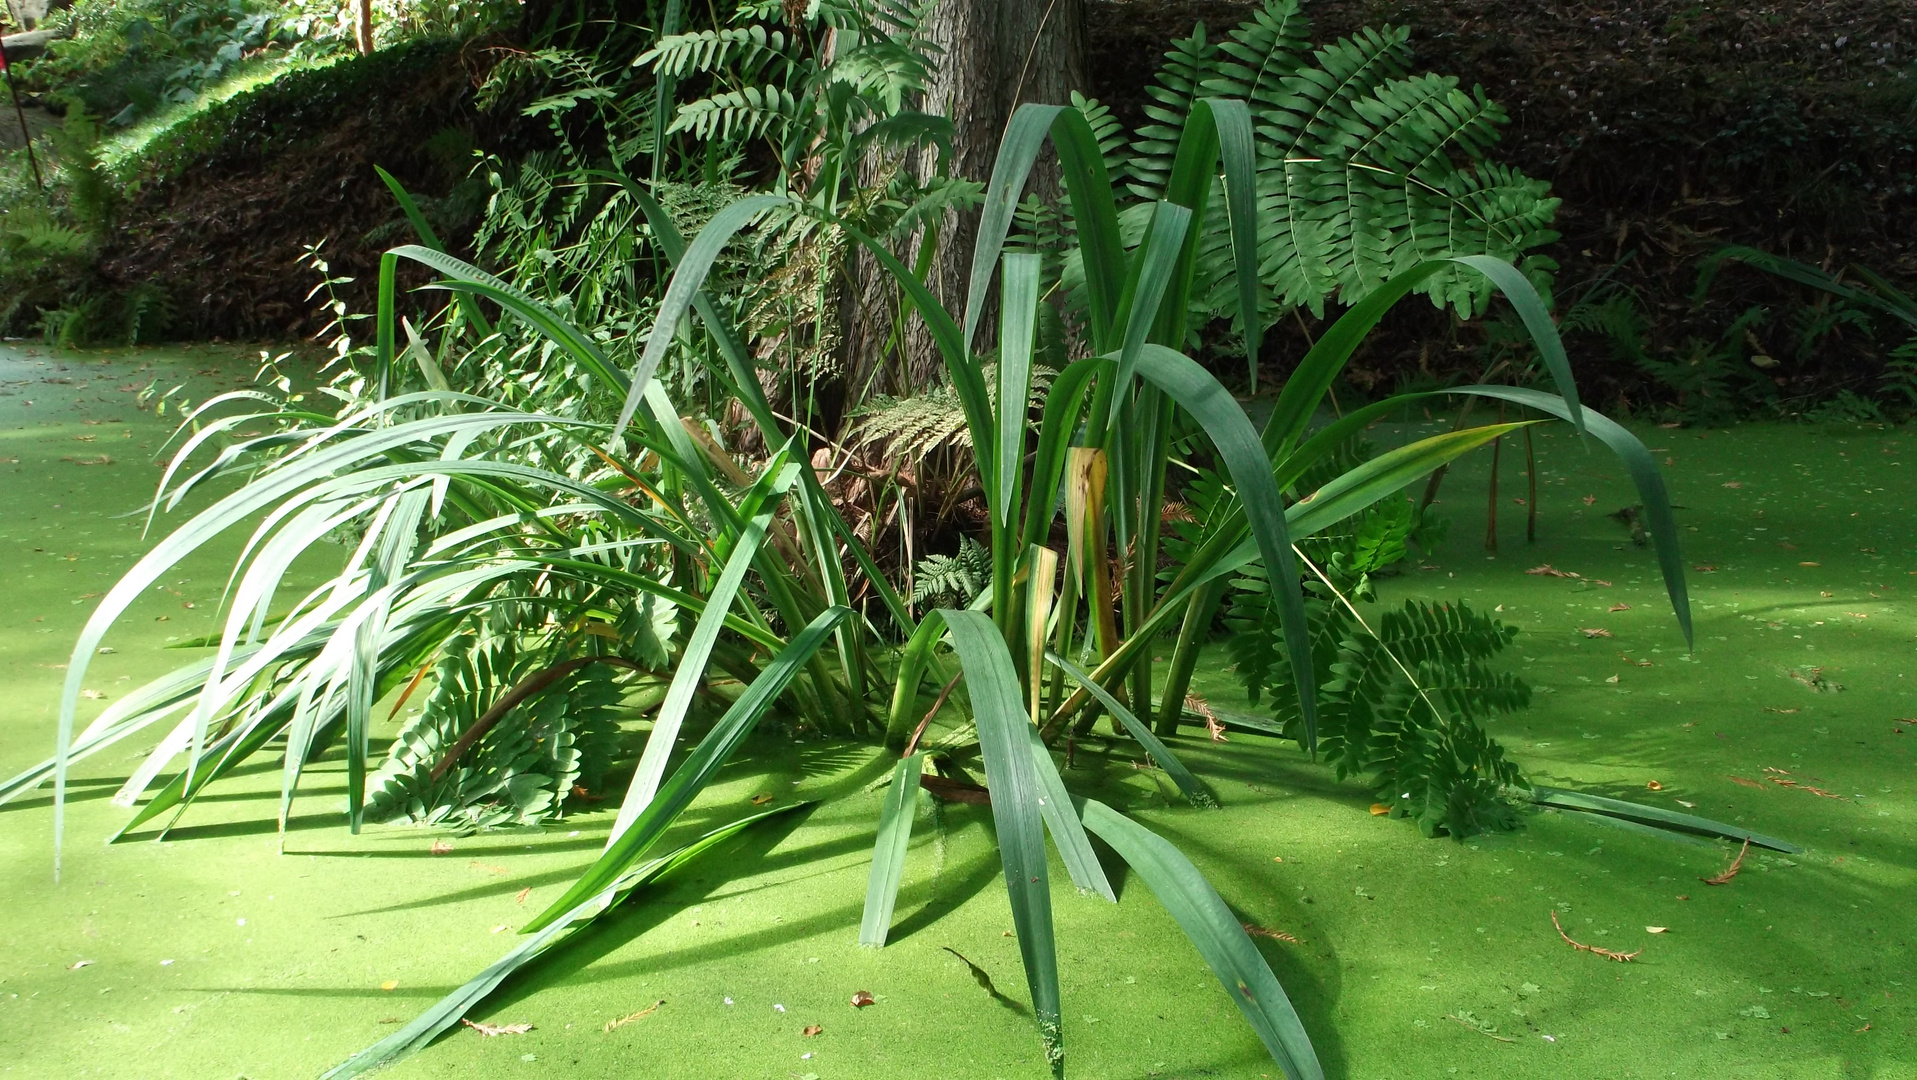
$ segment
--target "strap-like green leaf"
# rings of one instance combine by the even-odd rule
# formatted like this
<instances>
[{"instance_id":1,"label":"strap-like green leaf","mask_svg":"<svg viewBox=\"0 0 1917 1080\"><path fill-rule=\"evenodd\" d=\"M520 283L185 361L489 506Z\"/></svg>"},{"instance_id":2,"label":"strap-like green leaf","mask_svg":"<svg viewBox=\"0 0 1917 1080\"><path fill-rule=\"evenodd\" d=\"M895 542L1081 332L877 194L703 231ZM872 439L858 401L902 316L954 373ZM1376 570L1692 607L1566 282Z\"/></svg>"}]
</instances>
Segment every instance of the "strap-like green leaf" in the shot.
<instances>
[{"instance_id":1,"label":"strap-like green leaf","mask_svg":"<svg viewBox=\"0 0 1917 1080\"><path fill-rule=\"evenodd\" d=\"M975 241L960 347L967 353L972 347L1015 210L1032 167L1056 116L1064 110L1064 106L1025 104L1015 112L1002 137L984 199Z\"/></svg>"},{"instance_id":2,"label":"strap-like green leaf","mask_svg":"<svg viewBox=\"0 0 1917 1080\"><path fill-rule=\"evenodd\" d=\"M774 195L748 196L729 204L712 217L677 262L657 312L645 349L628 378L627 397L614 430L623 433L635 413L647 384L667 351L680 323L692 306L719 254L737 232L773 208L790 205L791 199Z\"/></svg>"},{"instance_id":3,"label":"strap-like green leaf","mask_svg":"<svg viewBox=\"0 0 1917 1080\"><path fill-rule=\"evenodd\" d=\"M1041 258L1033 254L1008 254L1004 260L1003 301L1001 306L996 468L991 509L1000 527L993 531L1012 537L1019 506L1019 490L1023 474L1024 452L1040 284Z\"/></svg>"},{"instance_id":4,"label":"strap-like green leaf","mask_svg":"<svg viewBox=\"0 0 1917 1080\"><path fill-rule=\"evenodd\" d=\"M580 903L600 894L640 858L704 788L762 716L850 611L841 607L828 608L804 628L757 676L627 829L590 865L567 893L531 922L524 932L534 932L575 911Z\"/></svg>"},{"instance_id":5,"label":"strap-like green leaf","mask_svg":"<svg viewBox=\"0 0 1917 1080\"><path fill-rule=\"evenodd\" d=\"M324 1074L320 1080L349 1080L400 1060L426 1047L488 997L505 979L530 965L567 931L581 928L639 887L677 869L753 825L812 804L800 803L757 813L708 832L696 840L625 875L600 894L588 898L549 924L399 1030Z\"/></svg>"},{"instance_id":6,"label":"strap-like green leaf","mask_svg":"<svg viewBox=\"0 0 1917 1080\"><path fill-rule=\"evenodd\" d=\"M1030 723L1022 724L1028 739L1036 776L1043 794L1039 800L1041 814L1074 884L1082 893L1091 893L1115 904L1116 895L1091 846L1082 824L1072 809L1071 799L1053 760L1036 727Z\"/></svg>"},{"instance_id":7,"label":"strap-like green leaf","mask_svg":"<svg viewBox=\"0 0 1917 1080\"><path fill-rule=\"evenodd\" d=\"M517 288L489 273L443 252L417 245L404 245L390 250L389 255L411 259L437 271L447 278L439 287L454 291L471 293L492 300L562 347L611 389L623 392L628 389L628 380L589 337Z\"/></svg>"},{"instance_id":8,"label":"strap-like green leaf","mask_svg":"<svg viewBox=\"0 0 1917 1080\"><path fill-rule=\"evenodd\" d=\"M1086 799L1080 809L1085 825L1126 860L1189 937L1289 1080L1323 1080L1324 1073L1302 1024L1278 980L1233 913L1194 866L1173 844L1100 802Z\"/></svg>"},{"instance_id":9,"label":"strap-like green leaf","mask_svg":"<svg viewBox=\"0 0 1917 1080\"><path fill-rule=\"evenodd\" d=\"M1219 804L1206 786L1193 775L1148 726L1144 724L1118 699L1078 667L1054 653L1048 652L1045 659L1087 690L1111 714L1119 720L1194 806L1215 807Z\"/></svg>"},{"instance_id":10,"label":"strap-like green leaf","mask_svg":"<svg viewBox=\"0 0 1917 1080\"><path fill-rule=\"evenodd\" d=\"M940 610L965 673L984 762L1006 885L1035 1015L1054 1073L1062 1075L1063 1055L1057 963L1040 801L1047 795L1038 777L1027 731L1030 727L1012 660L1000 631L989 617L979 612Z\"/></svg>"},{"instance_id":11,"label":"strap-like green leaf","mask_svg":"<svg viewBox=\"0 0 1917 1080\"><path fill-rule=\"evenodd\" d=\"M1523 388L1481 385L1447 389L1445 393L1485 397L1524 405L1574 423L1604 443L1619 458L1637 489L1648 530L1656 549L1668 596L1688 646L1693 644L1693 628L1686 581L1674 514L1661 472L1645 445L1626 429L1601 414L1582 406L1574 413L1561 397Z\"/></svg>"},{"instance_id":12,"label":"strap-like green leaf","mask_svg":"<svg viewBox=\"0 0 1917 1080\"><path fill-rule=\"evenodd\" d=\"M1253 539L1276 586L1282 624L1306 730L1308 747L1315 753L1316 713L1315 680L1299 575L1285 519L1282 496L1273 478L1272 464L1243 409L1217 379L1188 357L1161 346L1147 346L1140 356L1139 373L1164 391L1203 427L1226 466L1246 513Z\"/></svg>"},{"instance_id":13,"label":"strap-like green leaf","mask_svg":"<svg viewBox=\"0 0 1917 1080\"><path fill-rule=\"evenodd\" d=\"M919 751L902 759L895 768L881 808L860 933L860 945L880 947L885 944L898 892L912 827L926 754Z\"/></svg>"},{"instance_id":14,"label":"strap-like green leaf","mask_svg":"<svg viewBox=\"0 0 1917 1080\"><path fill-rule=\"evenodd\" d=\"M606 846L610 849L653 799L695 693L704 680L706 667L732 604L759 552L782 497L794 482L799 466L782 463L783 454L776 456L754 489L765 505L758 511L736 543L707 599L706 606L685 645L618 814Z\"/></svg>"},{"instance_id":15,"label":"strap-like green leaf","mask_svg":"<svg viewBox=\"0 0 1917 1080\"><path fill-rule=\"evenodd\" d=\"M374 165L375 171L390 191L424 246L444 253L445 246L410 194L399 181L381 167ZM476 303L466 296L460 296L460 309L463 316L475 327L482 338L492 334L492 327Z\"/></svg>"},{"instance_id":16,"label":"strap-like green leaf","mask_svg":"<svg viewBox=\"0 0 1917 1080\"><path fill-rule=\"evenodd\" d=\"M1287 381L1263 434L1264 445L1274 459L1282 459L1303 436L1314 412L1356 348L1387 311L1418 285L1455 262L1469 267L1483 274L1502 290L1518 311L1540 351L1564 401L1575 407L1578 396L1561 340L1533 286L1510 264L1483 255L1422 262L1395 276L1353 305L1320 337ZM1572 411L1573 423L1582 432L1581 414Z\"/></svg>"},{"instance_id":17,"label":"strap-like green leaf","mask_svg":"<svg viewBox=\"0 0 1917 1080\"><path fill-rule=\"evenodd\" d=\"M1537 785L1531 792L1533 803L1557 809L1598 814L1680 832L1719 837L1732 840L1748 840L1751 844L1790 854L1802 853L1804 849L1799 845L1742 828L1698 816L1606 797Z\"/></svg>"},{"instance_id":18,"label":"strap-like green leaf","mask_svg":"<svg viewBox=\"0 0 1917 1080\"><path fill-rule=\"evenodd\" d=\"M1509 434L1538 421L1522 421L1487 425L1432 436L1381 454L1333 479L1287 511L1288 523L1297 536L1311 536L1369 507L1380 499L1399 491L1436 468L1503 435Z\"/></svg>"}]
</instances>

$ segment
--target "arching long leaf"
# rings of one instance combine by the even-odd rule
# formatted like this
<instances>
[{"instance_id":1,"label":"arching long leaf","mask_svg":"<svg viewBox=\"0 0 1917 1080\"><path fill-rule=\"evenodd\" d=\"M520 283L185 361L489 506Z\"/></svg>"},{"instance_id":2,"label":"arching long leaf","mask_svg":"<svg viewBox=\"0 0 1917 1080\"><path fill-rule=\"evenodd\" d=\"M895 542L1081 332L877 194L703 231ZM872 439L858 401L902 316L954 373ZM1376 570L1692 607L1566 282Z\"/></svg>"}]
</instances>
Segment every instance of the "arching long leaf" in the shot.
<instances>
[{"instance_id":1,"label":"arching long leaf","mask_svg":"<svg viewBox=\"0 0 1917 1080\"><path fill-rule=\"evenodd\" d=\"M802 629L760 673L662 787L655 798L581 876L569 890L521 931L530 933L551 925L555 920L574 917L580 903L598 896L631 867L694 799L806 663L810 660L840 621L852 613L846 608L829 608Z\"/></svg>"},{"instance_id":2,"label":"arching long leaf","mask_svg":"<svg viewBox=\"0 0 1917 1080\"><path fill-rule=\"evenodd\" d=\"M1217 450L1245 508L1252 538L1279 588L1280 612L1307 735L1307 744L1315 753L1316 731L1315 678L1301 588L1280 493L1273 479L1271 462L1255 429L1242 409L1218 380L1189 358L1162 346L1149 346L1140 354L1139 374L1162 389L1202 426Z\"/></svg>"},{"instance_id":3,"label":"arching long leaf","mask_svg":"<svg viewBox=\"0 0 1917 1080\"><path fill-rule=\"evenodd\" d=\"M1193 864L1168 841L1097 800L1085 800L1080 809L1084 824L1126 860L1184 930L1289 1080L1323 1080L1324 1074L1307 1033L1277 979L1237 919Z\"/></svg>"},{"instance_id":4,"label":"arching long leaf","mask_svg":"<svg viewBox=\"0 0 1917 1080\"><path fill-rule=\"evenodd\" d=\"M864 946L880 947L885 944L898 892L920 790L920 780L926 755L920 752L904 757L895 768L882 805L863 913L859 943Z\"/></svg>"},{"instance_id":5,"label":"arching long leaf","mask_svg":"<svg viewBox=\"0 0 1917 1080\"><path fill-rule=\"evenodd\" d=\"M684 718L705 675L706 667L724 622L749 569L758 558L767 531L778 508L778 501L793 483L799 466L784 464L780 454L766 471L759 485L764 508L756 514L736 543L720 576L707 597L707 605L681 652L679 662L607 841L609 851L654 798Z\"/></svg>"},{"instance_id":6,"label":"arching long leaf","mask_svg":"<svg viewBox=\"0 0 1917 1080\"><path fill-rule=\"evenodd\" d=\"M1047 793L1038 776L1026 731L1030 728L1009 651L998 628L989 617L977 612L940 610L965 673L978 730L1007 890L1034 1011L1053 1073L1062 1076L1064 1059L1056 953L1040 803Z\"/></svg>"},{"instance_id":7,"label":"arching long leaf","mask_svg":"<svg viewBox=\"0 0 1917 1080\"><path fill-rule=\"evenodd\" d=\"M1601 414L1582 406L1575 414L1560 397L1525 388L1479 385L1447 389L1445 393L1484 397L1516 403L1573 422L1605 444L1620 460L1638 491L1648 530L1656 549L1665 586L1676 617L1688 645L1694 644L1692 620L1678 534L1671 502L1661 473L1646 446L1626 429Z\"/></svg>"},{"instance_id":8,"label":"arching long leaf","mask_svg":"<svg viewBox=\"0 0 1917 1080\"><path fill-rule=\"evenodd\" d=\"M1194 776L1149 727L1144 724L1122 703L1088 674L1055 653L1047 652L1045 659L1087 690L1105 709L1118 719L1194 806L1215 807L1219 804L1206 786Z\"/></svg>"},{"instance_id":9,"label":"arching long leaf","mask_svg":"<svg viewBox=\"0 0 1917 1080\"><path fill-rule=\"evenodd\" d=\"M555 920L393 1034L323 1074L321 1080L349 1080L398 1061L423 1049L479 1005L507 978L533 963L568 931L580 929L640 887L684 865L755 824L812 805L804 802L756 813L713 830L677 850L653 860L627 874L599 894L588 898Z\"/></svg>"}]
</instances>

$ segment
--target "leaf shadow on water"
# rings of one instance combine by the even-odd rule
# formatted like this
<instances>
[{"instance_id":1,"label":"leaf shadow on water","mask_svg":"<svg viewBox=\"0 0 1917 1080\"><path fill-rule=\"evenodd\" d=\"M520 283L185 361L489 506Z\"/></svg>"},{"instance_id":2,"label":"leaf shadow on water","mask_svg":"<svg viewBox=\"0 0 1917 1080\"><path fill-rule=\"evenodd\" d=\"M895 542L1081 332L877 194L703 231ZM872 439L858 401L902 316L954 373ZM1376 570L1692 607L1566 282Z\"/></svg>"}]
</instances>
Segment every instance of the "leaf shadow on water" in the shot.
<instances>
[{"instance_id":1,"label":"leaf shadow on water","mask_svg":"<svg viewBox=\"0 0 1917 1080\"><path fill-rule=\"evenodd\" d=\"M110 799L124 782L126 777L103 777L88 779L69 779L66 800L69 805ZM52 806L53 796L49 786L44 794L30 798L18 798L0 806L0 814L33 809L44 809Z\"/></svg>"}]
</instances>

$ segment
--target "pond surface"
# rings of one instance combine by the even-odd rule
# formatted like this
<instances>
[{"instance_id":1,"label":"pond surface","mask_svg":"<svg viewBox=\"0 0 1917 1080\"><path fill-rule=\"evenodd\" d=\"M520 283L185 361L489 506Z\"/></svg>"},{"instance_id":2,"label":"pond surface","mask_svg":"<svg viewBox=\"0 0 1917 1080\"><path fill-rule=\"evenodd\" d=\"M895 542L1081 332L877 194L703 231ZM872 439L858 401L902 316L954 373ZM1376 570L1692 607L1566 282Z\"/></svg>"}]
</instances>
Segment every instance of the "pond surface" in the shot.
<instances>
[{"instance_id":1,"label":"pond surface","mask_svg":"<svg viewBox=\"0 0 1917 1080\"><path fill-rule=\"evenodd\" d=\"M1908 679L1917 625L1905 596L1917 583L1917 437L1904 429L1643 430L1668 472L1692 571L1698 649L1684 649L1651 557L1609 514L1635 500L1614 459L1559 430L1538 439L1540 539L1525 544L1522 461L1504 458L1499 551L1486 553L1484 454L1445 481L1448 542L1382 585L1383 601L1460 598L1521 628L1505 660L1538 690L1535 707L1491 727L1534 780L1689 810L1805 843L1804 856L1750 855L1729 885L1708 886L1735 851L1540 813L1520 833L1450 842L1367 812L1373 795L1273 741L1240 733L1224 746L1186 735L1174 747L1224 798L1222 811L1192 811L1121 746L1082 748L1068 783L1128 810L1181 845L1246 920L1295 940L1261 939L1334 1077L1907 1077L1913 1074L1916 721ZM201 801L165 843L100 844L127 816L107 800L145 748L125 745L84 764L74 783L64 881L50 883L51 799L39 791L0 810L0 1076L311 1077L383 1036L512 947L515 929L562 891L602 845L611 814L584 814L561 826L452 839L405 826L346 834L338 762L311 769L282 852L273 824L279 765L265 757ZM861 745L760 743L692 810L688 831L742 815L754 796L850 794L663 883L499 993L473 1019L534 1029L493 1039L459 1028L394 1076L879 1077L1046 1076L1029 1018L989 996L954 949L1018 1002L1024 985L983 808L921 808L890 946L873 952L855 945L879 794L884 759ZM134 406L140 388L185 382L195 400L250 376L253 353L217 349L59 357L17 343L0 351L0 535L9 588L0 625L0 776L49 753L63 664L92 603L143 548L139 508L160 473L151 463L174 420ZM1069 1074L1076 1077L1263 1077L1277 1074L1231 1002L1141 882L1121 879L1118 908L1059 889L1056 899ZM88 675L92 711L187 655L163 646L213 629L229 549L194 561L129 612ZM1246 709L1220 647L1198 684L1221 709ZM1566 947L1550 920L1579 941L1641 955L1624 965Z\"/></svg>"}]
</instances>

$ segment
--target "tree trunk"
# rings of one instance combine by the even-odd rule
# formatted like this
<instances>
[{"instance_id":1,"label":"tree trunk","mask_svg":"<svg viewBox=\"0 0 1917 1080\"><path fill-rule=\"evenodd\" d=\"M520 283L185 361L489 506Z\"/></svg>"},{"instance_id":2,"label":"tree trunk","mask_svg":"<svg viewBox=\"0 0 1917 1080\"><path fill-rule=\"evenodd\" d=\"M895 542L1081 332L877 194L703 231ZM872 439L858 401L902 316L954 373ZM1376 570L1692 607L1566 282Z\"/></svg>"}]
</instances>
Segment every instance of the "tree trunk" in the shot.
<instances>
[{"instance_id":1,"label":"tree trunk","mask_svg":"<svg viewBox=\"0 0 1917 1080\"><path fill-rule=\"evenodd\" d=\"M354 0L355 38L358 51L363 55L371 53L374 49L373 38L372 0Z\"/></svg>"},{"instance_id":2,"label":"tree trunk","mask_svg":"<svg viewBox=\"0 0 1917 1080\"><path fill-rule=\"evenodd\" d=\"M1083 90L1086 45L1083 0L942 0L927 27L930 39L944 49L939 69L925 96L925 109L950 117L955 129L952 175L980 182L988 181L1001 136L1016 106L1025 102L1066 103L1072 90ZM938 247L926 284L954 315L963 312L978 214L947 213L938 233ZM935 381L942 363L922 325L915 319L907 341L909 385L896 389L904 393L923 388ZM1046 154L1027 189L1051 201L1057 194L1057 172ZM979 348L991 349L989 323L980 325ZM920 165L924 175L935 167L932 151Z\"/></svg>"}]
</instances>

